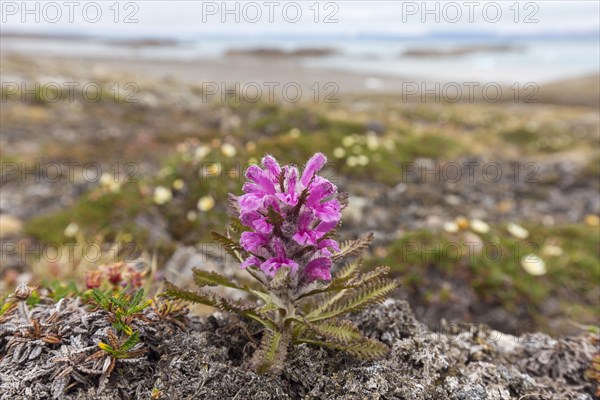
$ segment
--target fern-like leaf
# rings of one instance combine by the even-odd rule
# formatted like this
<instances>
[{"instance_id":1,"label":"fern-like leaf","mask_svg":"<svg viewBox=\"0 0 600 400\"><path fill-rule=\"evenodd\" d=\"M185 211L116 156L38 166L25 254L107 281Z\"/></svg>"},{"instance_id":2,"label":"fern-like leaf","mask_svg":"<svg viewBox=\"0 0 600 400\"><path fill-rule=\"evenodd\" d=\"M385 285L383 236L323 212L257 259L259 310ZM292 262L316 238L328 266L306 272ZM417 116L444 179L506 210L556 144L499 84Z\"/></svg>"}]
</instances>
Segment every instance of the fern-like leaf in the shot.
<instances>
[{"instance_id":1,"label":"fern-like leaf","mask_svg":"<svg viewBox=\"0 0 600 400\"><path fill-rule=\"evenodd\" d=\"M226 277L212 271L204 271L197 268L193 268L193 272L194 280L197 286L201 287L208 286L223 286L227 287L241 290L248 291L248 288L239 285L233 282Z\"/></svg>"},{"instance_id":2,"label":"fern-like leaf","mask_svg":"<svg viewBox=\"0 0 600 400\"><path fill-rule=\"evenodd\" d=\"M92 298L99 306L105 310L109 309L110 300L109 302L109 297L103 292L97 288L94 288L91 293Z\"/></svg>"},{"instance_id":3,"label":"fern-like leaf","mask_svg":"<svg viewBox=\"0 0 600 400\"><path fill-rule=\"evenodd\" d=\"M397 281L378 277L356 288L346 291L343 295L332 302L328 300L328 306L325 308L320 307L307 315L306 319L312 322L332 318L342 314L353 312L357 311L371 304L380 303L395 289L400 285Z\"/></svg>"},{"instance_id":4,"label":"fern-like leaf","mask_svg":"<svg viewBox=\"0 0 600 400\"><path fill-rule=\"evenodd\" d=\"M332 258L333 261L338 261L350 257L359 255L367 248L374 238L373 232L368 234L360 238L355 240L351 240L343 242L338 253L334 254Z\"/></svg>"},{"instance_id":5,"label":"fern-like leaf","mask_svg":"<svg viewBox=\"0 0 600 400\"><path fill-rule=\"evenodd\" d=\"M118 293L116 294L108 297L108 300L114 305L124 310L128 309L129 305L122 293Z\"/></svg>"},{"instance_id":6,"label":"fern-like leaf","mask_svg":"<svg viewBox=\"0 0 600 400\"><path fill-rule=\"evenodd\" d=\"M378 277L386 275L390 272L390 268L386 266L380 266L373 270L362 274L355 275L353 279L349 282L354 285L359 286L364 284Z\"/></svg>"},{"instance_id":7,"label":"fern-like leaf","mask_svg":"<svg viewBox=\"0 0 600 400\"><path fill-rule=\"evenodd\" d=\"M122 322L114 322L112 325L112 327L118 331L121 331L128 335L130 335L133 333L133 329L129 326L125 324Z\"/></svg>"},{"instance_id":8,"label":"fern-like leaf","mask_svg":"<svg viewBox=\"0 0 600 400\"><path fill-rule=\"evenodd\" d=\"M362 266L362 259L356 259L344 265L337 273L335 273L330 285L335 288L342 287L340 290L331 291L327 292L323 292L324 295L320 302L311 306L315 308L309 313L314 314L319 314L328 308L330 304L342 297L346 290L346 289L355 287L347 284L347 282L357 277Z\"/></svg>"},{"instance_id":9,"label":"fern-like leaf","mask_svg":"<svg viewBox=\"0 0 600 400\"><path fill-rule=\"evenodd\" d=\"M349 262L343 266L340 270L335 273L332 281L341 280L346 280L355 277L358 272L362 267L363 263L362 259L358 258Z\"/></svg>"},{"instance_id":10,"label":"fern-like leaf","mask_svg":"<svg viewBox=\"0 0 600 400\"><path fill-rule=\"evenodd\" d=\"M167 281L165 293L166 295L195 303L207 305L226 311L250 318L269 328L273 328L275 325L273 321L260 315L256 310L256 306L250 303L226 298L211 292L200 290L193 291L180 288Z\"/></svg>"},{"instance_id":11,"label":"fern-like leaf","mask_svg":"<svg viewBox=\"0 0 600 400\"><path fill-rule=\"evenodd\" d=\"M279 331L274 331L266 329L263 334L259 348L255 352L250 362L251 365L256 372L261 374L265 373L278 374L283 370L285 361L287 357L288 348L290 343L290 336L288 332L283 333Z\"/></svg>"},{"instance_id":12,"label":"fern-like leaf","mask_svg":"<svg viewBox=\"0 0 600 400\"><path fill-rule=\"evenodd\" d=\"M314 323L307 322L306 324L309 329L320 336L333 341L346 344L362 339L363 336L357 327L351 322L347 320L337 320L326 322Z\"/></svg>"},{"instance_id":13,"label":"fern-like leaf","mask_svg":"<svg viewBox=\"0 0 600 400\"><path fill-rule=\"evenodd\" d=\"M302 338L297 340L298 343L305 343L347 352L358 358L365 360L371 360L383 358L388 353L389 349L386 345L378 341L364 337L360 339L346 344L333 341L324 341Z\"/></svg>"},{"instance_id":14,"label":"fern-like leaf","mask_svg":"<svg viewBox=\"0 0 600 400\"><path fill-rule=\"evenodd\" d=\"M139 289L134 295L129 304L129 307L132 308L136 307L136 306L140 305L144 295L144 289Z\"/></svg>"},{"instance_id":15,"label":"fern-like leaf","mask_svg":"<svg viewBox=\"0 0 600 400\"><path fill-rule=\"evenodd\" d=\"M215 307L222 310L237 313L242 313L253 310L256 307L250 303L227 298L211 292L200 290L193 291L180 288L168 282L167 283L167 288L166 293L171 296L177 297L186 300Z\"/></svg>"},{"instance_id":16,"label":"fern-like leaf","mask_svg":"<svg viewBox=\"0 0 600 400\"><path fill-rule=\"evenodd\" d=\"M121 346L119 350L124 351L122 352L127 352L135 347L139 342L140 341L139 336L139 331L134 331Z\"/></svg>"},{"instance_id":17,"label":"fern-like leaf","mask_svg":"<svg viewBox=\"0 0 600 400\"><path fill-rule=\"evenodd\" d=\"M349 194L346 192L339 192L337 198L341 206L341 210L345 209L348 206L349 202Z\"/></svg>"},{"instance_id":18,"label":"fern-like leaf","mask_svg":"<svg viewBox=\"0 0 600 400\"><path fill-rule=\"evenodd\" d=\"M245 231L251 231L251 228L244 226L238 217L230 217L230 224L229 226L232 231L236 233L241 233Z\"/></svg>"},{"instance_id":19,"label":"fern-like leaf","mask_svg":"<svg viewBox=\"0 0 600 400\"><path fill-rule=\"evenodd\" d=\"M227 253L234 257L238 262L242 262L243 260L242 254L245 254L245 250L235 241L231 238L218 232L212 231L210 236L227 251Z\"/></svg>"},{"instance_id":20,"label":"fern-like leaf","mask_svg":"<svg viewBox=\"0 0 600 400\"><path fill-rule=\"evenodd\" d=\"M141 312L152 303L152 300L151 299L147 299L146 301L133 307L128 310L128 314L130 315L132 314L136 314Z\"/></svg>"},{"instance_id":21,"label":"fern-like leaf","mask_svg":"<svg viewBox=\"0 0 600 400\"><path fill-rule=\"evenodd\" d=\"M299 291L294 300L296 301L320 294L330 294L354 287L353 285L350 285L343 281L332 281L327 284L323 284L322 282L316 281L304 287Z\"/></svg>"}]
</instances>

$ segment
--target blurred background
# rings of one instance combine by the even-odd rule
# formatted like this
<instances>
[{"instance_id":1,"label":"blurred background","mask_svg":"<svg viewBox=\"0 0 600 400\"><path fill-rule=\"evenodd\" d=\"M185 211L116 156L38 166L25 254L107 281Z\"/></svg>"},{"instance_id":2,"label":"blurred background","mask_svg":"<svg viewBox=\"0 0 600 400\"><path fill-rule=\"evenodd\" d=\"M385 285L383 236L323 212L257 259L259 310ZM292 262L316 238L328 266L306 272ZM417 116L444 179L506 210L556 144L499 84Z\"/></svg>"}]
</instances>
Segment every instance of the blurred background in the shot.
<instances>
[{"instance_id":1,"label":"blurred background","mask_svg":"<svg viewBox=\"0 0 600 400\"><path fill-rule=\"evenodd\" d=\"M210 230L223 230L227 220L227 192L240 193L243 169L269 152L284 163L302 164L317 150L329 156L326 176L351 195L340 237L348 240L369 229L377 237L365 261L371 266L388 264L405 285L396 294L410 302L419 318L435 328L442 320L489 324L495 329L515 334L537 330L560 335L576 332L598 322L600 288L599 237L600 115L600 3L588 1L442 2L380 1L215 2L203 1L32 2L2 1L0 148L1 163L0 210L1 271L0 296L8 294L20 280L53 287L55 291L85 285L85 273L124 259L142 272L149 284L159 286L162 276L181 284L188 283L193 265L239 275L238 267L210 239Z\"/></svg>"}]
</instances>

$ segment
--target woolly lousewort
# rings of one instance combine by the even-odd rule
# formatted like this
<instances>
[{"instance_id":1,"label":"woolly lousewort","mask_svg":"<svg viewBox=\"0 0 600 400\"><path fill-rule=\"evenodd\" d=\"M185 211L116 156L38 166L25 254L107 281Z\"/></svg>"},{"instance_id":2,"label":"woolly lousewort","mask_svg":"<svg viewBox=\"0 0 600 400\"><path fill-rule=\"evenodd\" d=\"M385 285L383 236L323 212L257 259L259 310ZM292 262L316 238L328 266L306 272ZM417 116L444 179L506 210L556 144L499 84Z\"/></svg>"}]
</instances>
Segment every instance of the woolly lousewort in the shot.
<instances>
[{"instance_id":1,"label":"woolly lousewort","mask_svg":"<svg viewBox=\"0 0 600 400\"><path fill-rule=\"evenodd\" d=\"M257 165L250 166L245 173L247 180L243 187L244 195L238 197L241 223L251 230L241 233L240 245L251 255L244 260L242 267L256 266L271 278L281 268L289 268L292 282L301 285L318 280L331 280L332 252L339 251L338 242L325 236L338 225L341 218L341 206L338 196L337 188L332 182L317 174L328 161L323 154L317 153L308 161L301 174L295 165L280 166L276 159L269 155L262 159L262 168Z\"/></svg>"},{"instance_id":2,"label":"woolly lousewort","mask_svg":"<svg viewBox=\"0 0 600 400\"><path fill-rule=\"evenodd\" d=\"M288 350L291 345L303 343L346 351L364 360L384 357L388 350L384 344L363 336L357 326L341 317L384 300L400 283L386 277L390 269L383 266L363 273L360 255L372 241L373 235L369 233L361 237L338 244L335 240L335 228L340 224L341 210L347 203L345 195L338 192L334 184L318 174L327 162L325 156L317 152L306 164L301 174L294 165L280 166L273 156L264 156L262 166L252 165L246 171L247 181L243 187L244 194L238 197L230 194L230 204L233 209L231 224L225 234L212 231L212 238L242 265L258 285L236 282L214 271L194 269L194 281L200 290L191 291L166 282L166 295L235 313L264 327L260 344L248 362L257 373L279 374L284 368ZM243 299L231 298L209 289L216 286L225 287L246 293ZM335 262L336 270L330 273Z\"/></svg>"}]
</instances>

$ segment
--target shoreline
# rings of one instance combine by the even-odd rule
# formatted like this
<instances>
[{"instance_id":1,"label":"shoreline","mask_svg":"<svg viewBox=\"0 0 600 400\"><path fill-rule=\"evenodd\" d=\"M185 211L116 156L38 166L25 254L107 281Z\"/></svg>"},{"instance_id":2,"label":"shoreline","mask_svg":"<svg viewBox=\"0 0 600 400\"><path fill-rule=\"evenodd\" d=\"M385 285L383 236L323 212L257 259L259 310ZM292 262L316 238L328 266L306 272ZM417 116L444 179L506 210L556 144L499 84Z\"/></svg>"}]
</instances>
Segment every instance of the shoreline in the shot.
<instances>
[{"instance_id":1,"label":"shoreline","mask_svg":"<svg viewBox=\"0 0 600 400\"><path fill-rule=\"evenodd\" d=\"M103 56L73 56L41 55L34 57L28 54L10 51L2 51L2 64L25 63L49 70L62 68L62 64L68 63L69 67L99 77L123 78L128 77L141 81L174 81L210 91L217 95L223 91L235 88L251 97L259 94L263 97L273 94L276 99L289 95L290 99L300 98L301 102L328 103L338 103L341 97L354 96L382 96L395 98L404 103L489 103L514 103L528 106L551 105L582 106L596 108L600 106L600 74L584 74L532 87L529 83L519 83L517 89L511 85L493 84L502 91L499 100L485 98L483 92L484 84L473 87L468 86L471 82L457 83L444 80L410 76L400 77L377 73L372 74L343 70L339 68L308 65L304 57L271 57L266 64L263 58L247 55L239 55L215 59L173 60L157 59L153 60ZM426 94L432 88L437 88L437 94ZM12 68L4 68L2 80L7 81L5 71ZM518 92L519 101L513 101Z\"/></svg>"}]
</instances>

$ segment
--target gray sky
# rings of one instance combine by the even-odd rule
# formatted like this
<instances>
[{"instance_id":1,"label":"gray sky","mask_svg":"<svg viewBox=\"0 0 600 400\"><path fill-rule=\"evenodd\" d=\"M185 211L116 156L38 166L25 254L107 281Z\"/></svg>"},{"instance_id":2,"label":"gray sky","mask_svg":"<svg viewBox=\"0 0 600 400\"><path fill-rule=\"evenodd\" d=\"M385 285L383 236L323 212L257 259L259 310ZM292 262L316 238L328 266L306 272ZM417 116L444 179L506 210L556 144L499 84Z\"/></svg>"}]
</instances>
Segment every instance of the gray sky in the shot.
<instances>
[{"instance_id":1,"label":"gray sky","mask_svg":"<svg viewBox=\"0 0 600 400\"><path fill-rule=\"evenodd\" d=\"M116 8L115 1L77 1L71 6L68 1L28 1L25 9L20 1L2 1L2 28L4 32L65 33L128 37L143 36L176 37L183 38L206 34L239 36L266 35L343 35L376 34L418 35L434 32L487 32L498 34L573 33L599 31L600 1L429 1L425 3L421 1L295 1L228 1L225 6L223 1L121 1Z\"/></svg>"}]
</instances>

